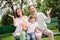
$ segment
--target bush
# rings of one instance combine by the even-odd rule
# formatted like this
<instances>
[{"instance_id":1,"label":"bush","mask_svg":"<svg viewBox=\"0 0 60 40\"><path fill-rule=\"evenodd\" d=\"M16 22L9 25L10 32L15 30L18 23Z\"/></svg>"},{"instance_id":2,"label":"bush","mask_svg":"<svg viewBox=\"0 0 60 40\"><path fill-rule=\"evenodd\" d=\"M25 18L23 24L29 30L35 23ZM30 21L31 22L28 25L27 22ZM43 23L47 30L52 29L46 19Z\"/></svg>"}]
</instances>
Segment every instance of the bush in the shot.
<instances>
[{"instance_id":1,"label":"bush","mask_svg":"<svg viewBox=\"0 0 60 40\"><path fill-rule=\"evenodd\" d=\"M24 10L25 15L27 16L31 15L30 14L27 6Z\"/></svg>"},{"instance_id":2,"label":"bush","mask_svg":"<svg viewBox=\"0 0 60 40\"><path fill-rule=\"evenodd\" d=\"M1 25L8 25L13 24L13 19L12 18L8 16L8 14L12 14L12 11L11 13L9 9L5 14L4 13L1 19Z\"/></svg>"}]
</instances>

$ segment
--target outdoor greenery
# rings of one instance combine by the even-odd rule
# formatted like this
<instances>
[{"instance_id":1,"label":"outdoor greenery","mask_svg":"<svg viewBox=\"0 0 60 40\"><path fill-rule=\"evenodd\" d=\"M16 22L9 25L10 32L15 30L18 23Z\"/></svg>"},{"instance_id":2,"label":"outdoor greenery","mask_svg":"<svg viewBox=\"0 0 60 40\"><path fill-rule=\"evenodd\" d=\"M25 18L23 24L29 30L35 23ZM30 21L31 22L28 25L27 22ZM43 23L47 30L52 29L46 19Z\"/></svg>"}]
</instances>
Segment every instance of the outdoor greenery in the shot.
<instances>
[{"instance_id":1,"label":"outdoor greenery","mask_svg":"<svg viewBox=\"0 0 60 40\"><path fill-rule=\"evenodd\" d=\"M60 0L43 0L43 2L40 1L40 0L36 0L37 3L37 6L36 6L37 12L42 12L46 14L46 12L49 8L52 8L51 17L55 18L56 16L58 20L60 21ZM12 10L10 11L10 9L12 9L11 7L10 9L7 10L6 13L4 13L0 21L0 27L3 27L4 26L4 29L6 29L9 30L9 33L11 30L8 29L7 28L9 28L9 26L6 25L10 25L13 24L13 19L12 18L8 16L8 14L14 15L13 11L15 12L15 10ZM13 34L10 33L10 34L3 34L3 35L0 35L0 40L13 40L14 39ZM24 8L24 11L23 11L25 15L29 16L30 14L27 6ZM54 26L54 27L49 27L50 30L52 30L53 32L60 32L58 31L58 27L56 27ZM60 35L59 36L54 36L54 38L55 40L60 40ZM13 2L17 2L17 0L8 0ZM48 38L47 37L43 38L43 40L47 40ZM16 5L17 6L17 4L19 4L20 6L22 6L21 4L19 4L19 2L17 4L15 4L13 6ZM5 30L2 30L1 34L3 31L5 31ZM11 5L7 6L10 7ZM8 27L6 28L6 26ZM28 0L25 1L28 1ZM27 5L27 4L24 4ZM12 30L12 27L11 27ZM54 25L56 25L54 24ZM27 2L26 2L27 3ZM1 6L1 5L0 5ZM8 33L8 32L7 32Z\"/></svg>"},{"instance_id":2,"label":"outdoor greenery","mask_svg":"<svg viewBox=\"0 0 60 40\"><path fill-rule=\"evenodd\" d=\"M56 16L60 18L60 0L44 0L41 4L39 8L38 6L37 10L40 12L42 12L46 13L47 9L49 9L51 7L52 8L51 17L56 17Z\"/></svg>"},{"instance_id":3,"label":"outdoor greenery","mask_svg":"<svg viewBox=\"0 0 60 40\"><path fill-rule=\"evenodd\" d=\"M28 8L29 7L25 7L24 12L25 15L28 16L30 15Z\"/></svg>"},{"instance_id":4,"label":"outdoor greenery","mask_svg":"<svg viewBox=\"0 0 60 40\"><path fill-rule=\"evenodd\" d=\"M5 15L4 13L1 19L1 26L4 25L8 25L13 24L13 19L7 15L9 14L13 14L12 11L11 13L10 10L6 11Z\"/></svg>"},{"instance_id":5,"label":"outdoor greenery","mask_svg":"<svg viewBox=\"0 0 60 40\"><path fill-rule=\"evenodd\" d=\"M43 12L43 13L46 13L47 10L50 8L52 8L51 17L58 17L58 20L60 20L60 0L43 0L43 2L40 2L40 0L36 0L37 4L36 8L38 12ZM12 24L12 21L10 17L6 15L10 12L6 12L7 13L3 15L1 20L3 25L4 24L4 25ZM26 7L24 8L24 13L25 13L25 15L27 15L28 16L29 15L28 7ZM17 1L17 0L13 0L13 2ZM10 21L10 23L6 21ZM14 14L12 13L12 14ZM12 0L11 0L12 1ZM20 5L21 6L21 5Z\"/></svg>"},{"instance_id":6,"label":"outdoor greenery","mask_svg":"<svg viewBox=\"0 0 60 40\"><path fill-rule=\"evenodd\" d=\"M14 38L12 34L3 34L5 35L0 35L0 40L13 40ZM48 28L54 32L58 32L58 27L57 29L54 25L54 27L50 27ZM60 39L60 35L58 36L54 36L54 38L55 40L59 40ZM44 37L46 38L41 38L44 40L48 40L48 37Z\"/></svg>"}]
</instances>

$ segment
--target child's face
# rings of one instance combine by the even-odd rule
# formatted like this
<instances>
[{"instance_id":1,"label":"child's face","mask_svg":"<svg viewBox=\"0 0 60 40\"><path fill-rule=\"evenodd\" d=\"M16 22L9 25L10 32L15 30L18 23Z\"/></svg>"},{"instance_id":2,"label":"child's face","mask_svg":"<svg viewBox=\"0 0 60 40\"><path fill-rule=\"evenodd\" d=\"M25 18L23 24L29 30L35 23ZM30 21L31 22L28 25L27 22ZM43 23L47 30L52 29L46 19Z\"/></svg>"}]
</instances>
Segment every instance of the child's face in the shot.
<instances>
[{"instance_id":1,"label":"child's face","mask_svg":"<svg viewBox=\"0 0 60 40\"><path fill-rule=\"evenodd\" d=\"M31 18L30 21L32 23L36 22L35 21L35 18Z\"/></svg>"}]
</instances>

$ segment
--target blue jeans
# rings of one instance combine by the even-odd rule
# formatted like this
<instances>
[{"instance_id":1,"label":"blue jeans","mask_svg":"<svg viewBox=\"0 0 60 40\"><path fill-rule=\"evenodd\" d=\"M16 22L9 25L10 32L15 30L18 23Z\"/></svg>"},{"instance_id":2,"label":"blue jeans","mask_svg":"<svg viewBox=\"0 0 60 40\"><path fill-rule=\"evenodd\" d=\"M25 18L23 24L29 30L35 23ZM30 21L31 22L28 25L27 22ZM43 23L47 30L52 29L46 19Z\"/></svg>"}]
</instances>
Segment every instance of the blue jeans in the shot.
<instances>
[{"instance_id":1,"label":"blue jeans","mask_svg":"<svg viewBox=\"0 0 60 40\"><path fill-rule=\"evenodd\" d=\"M27 39L28 40L33 39L31 40L36 40L34 31L33 33L27 33L26 37L27 36L26 40Z\"/></svg>"}]
</instances>

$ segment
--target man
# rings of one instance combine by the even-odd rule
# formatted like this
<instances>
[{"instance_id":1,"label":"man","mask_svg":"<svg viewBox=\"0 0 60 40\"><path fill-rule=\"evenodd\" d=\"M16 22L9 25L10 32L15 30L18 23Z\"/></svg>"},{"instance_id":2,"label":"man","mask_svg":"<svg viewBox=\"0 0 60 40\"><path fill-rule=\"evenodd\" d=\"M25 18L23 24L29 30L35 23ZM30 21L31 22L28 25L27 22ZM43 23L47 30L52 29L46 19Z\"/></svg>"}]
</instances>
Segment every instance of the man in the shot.
<instances>
[{"instance_id":1,"label":"man","mask_svg":"<svg viewBox=\"0 0 60 40\"><path fill-rule=\"evenodd\" d=\"M39 25L38 29L39 28L40 33L36 33L36 36L37 40L43 40L41 38L41 34L44 34L48 36L48 40L54 40L53 32L47 28L46 22L49 23L50 23L51 17L50 18L50 13L52 9L51 7L49 11L47 11L47 17L43 14L45 13L39 12L41 13L37 13L36 8L32 5L31 4L28 8L31 14L32 15L36 15L38 24Z\"/></svg>"}]
</instances>

